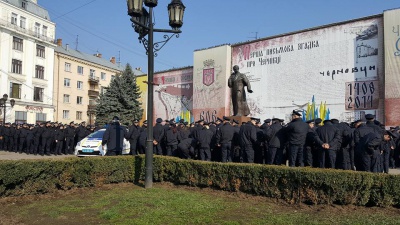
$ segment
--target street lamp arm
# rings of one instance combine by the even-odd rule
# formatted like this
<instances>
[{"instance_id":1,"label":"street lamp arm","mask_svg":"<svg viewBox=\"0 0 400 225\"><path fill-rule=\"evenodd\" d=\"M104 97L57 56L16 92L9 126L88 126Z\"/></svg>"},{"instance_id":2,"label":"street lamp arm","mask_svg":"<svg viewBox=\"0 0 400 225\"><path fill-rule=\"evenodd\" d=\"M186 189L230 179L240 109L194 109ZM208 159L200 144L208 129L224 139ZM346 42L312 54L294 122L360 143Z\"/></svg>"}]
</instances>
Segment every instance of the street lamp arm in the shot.
<instances>
[{"instance_id":1,"label":"street lamp arm","mask_svg":"<svg viewBox=\"0 0 400 225\"><path fill-rule=\"evenodd\" d=\"M175 36L175 37L179 38L179 33L175 33L174 31L174 34L170 35L163 35L164 40L153 43L153 53L156 58L158 56L157 52L161 50L171 38ZM140 37L142 38L139 38L139 42L143 44L143 45L146 50L146 52L148 52L149 44L148 40L144 37Z\"/></svg>"}]
</instances>

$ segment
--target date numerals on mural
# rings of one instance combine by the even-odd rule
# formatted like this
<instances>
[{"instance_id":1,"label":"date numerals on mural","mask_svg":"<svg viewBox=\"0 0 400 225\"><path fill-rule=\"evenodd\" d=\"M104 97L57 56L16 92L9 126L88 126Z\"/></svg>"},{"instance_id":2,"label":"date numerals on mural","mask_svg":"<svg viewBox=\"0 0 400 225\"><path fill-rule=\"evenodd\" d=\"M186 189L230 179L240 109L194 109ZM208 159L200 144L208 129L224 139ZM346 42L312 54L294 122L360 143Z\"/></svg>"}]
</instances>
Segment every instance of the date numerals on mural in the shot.
<instances>
[{"instance_id":1,"label":"date numerals on mural","mask_svg":"<svg viewBox=\"0 0 400 225\"><path fill-rule=\"evenodd\" d=\"M347 88L346 93L346 109L348 110L369 109L373 109L378 107L377 104L379 98L379 94L377 88L377 81L366 81L364 82L352 82L346 83Z\"/></svg>"},{"instance_id":2,"label":"date numerals on mural","mask_svg":"<svg viewBox=\"0 0 400 225\"><path fill-rule=\"evenodd\" d=\"M212 112L208 111L202 111L200 114L200 119L201 119L207 122L215 122L217 119L217 111L215 110L211 111Z\"/></svg>"}]
</instances>

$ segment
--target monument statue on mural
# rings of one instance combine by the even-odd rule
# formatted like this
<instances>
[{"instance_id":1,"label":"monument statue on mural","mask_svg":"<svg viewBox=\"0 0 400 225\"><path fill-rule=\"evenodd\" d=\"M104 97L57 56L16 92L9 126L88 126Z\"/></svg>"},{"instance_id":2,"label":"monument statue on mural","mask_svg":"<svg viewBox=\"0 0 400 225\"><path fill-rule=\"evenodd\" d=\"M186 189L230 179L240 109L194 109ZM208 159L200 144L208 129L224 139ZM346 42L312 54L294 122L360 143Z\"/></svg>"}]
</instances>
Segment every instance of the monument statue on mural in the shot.
<instances>
[{"instance_id":1,"label":"monument statue on mural","mask_svg":"<svg viewBox=\"0 0 400 225\"><path fill-rule=\"evenodd\" d=\"M251 86L249 81L245 74L239 73L239 68L236 64L233 68L233 72L230 77L228 81L228 85L231 90L231 94L233 109L233 116L246 116L250 114L250 112L246 99L245 86L247 86L247 91L252 94Z\"/></svg>"}]
</instances>

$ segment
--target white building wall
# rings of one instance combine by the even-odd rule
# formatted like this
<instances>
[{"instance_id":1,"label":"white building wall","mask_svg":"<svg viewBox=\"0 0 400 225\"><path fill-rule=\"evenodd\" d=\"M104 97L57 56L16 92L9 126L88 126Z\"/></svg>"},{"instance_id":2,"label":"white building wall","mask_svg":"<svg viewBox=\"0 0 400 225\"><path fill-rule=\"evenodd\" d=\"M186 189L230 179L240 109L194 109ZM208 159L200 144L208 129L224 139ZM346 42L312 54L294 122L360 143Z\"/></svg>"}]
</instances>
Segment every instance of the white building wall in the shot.
<instances>
[{"instance_id":1,"label":"white building wall","mask_svg":"<svg viewBox=\"0 0 400 225\"><path fill-rule=\"evenodd\" d=\"M15 112L25 112L27 117L25 121L28 123L36 123L36 113L46 113L46 120L52 120L54 112L54 107L52 103L53 93L54 50L55 24L49 20L29 12L26 10L3 1L0 1L0 90L0 97L4 94L8 94L11 100L10 83L16 83L21 84L21 98L14 98L16 104L12 109L7 101L6 122L15 122ZM12 59L17 59L22 61L22 74L12 73ZM34 87L39 87L44 88L43 101L34 101ZM13 50L13 36L23 39L23 51ZM36 65L44 66L44 79L35 78L35 69ZM45 58L36 56L36 45L38 44L45 47ZM11 24L12 13L17 14L17 24ZM21 16L26 19L25 29L20 27ZM40 35L35 34L35 23L40 24ZM43 34L43 26L47 27L47 34Z\"/></svg>"}]
</instances>

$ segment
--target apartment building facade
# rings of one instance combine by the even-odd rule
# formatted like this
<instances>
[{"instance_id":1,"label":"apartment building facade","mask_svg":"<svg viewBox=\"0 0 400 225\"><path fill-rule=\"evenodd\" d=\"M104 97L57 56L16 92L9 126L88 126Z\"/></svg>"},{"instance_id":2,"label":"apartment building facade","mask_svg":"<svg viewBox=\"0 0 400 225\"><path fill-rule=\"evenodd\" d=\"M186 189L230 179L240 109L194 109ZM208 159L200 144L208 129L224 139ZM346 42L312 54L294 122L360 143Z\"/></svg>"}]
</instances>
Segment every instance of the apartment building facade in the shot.
<instances>
[{"instance_id":1,"label":"apartment building facade","mask_svg":"<svg viewBox=\"0 0 400 225\"><path fill-rule=\"evenodd\" d=\"M108 86L113 78L124 70L125 67L117 64L114 56L109 60L102 58L102 54L97 53L93 55L85 53L72 49L67 45L63 46L61 39L57 39L57 46L55 50L54 77L54 83L53 104L55 107L54 121L65 123L69 123L72 121L79 123L84 121L88 124L94 124L95 118L95 109L99 95L104 92L104 88ZM143 74L143 73L134 69L134 74Z\"/></svg>"},{"instance_id":2,"label":"apartment building facade","mask_svg":"<svg viewBox=\"0 0 400 225\"><path fill-rule=\"evenodd\" d=\"M0 96L8 95L5 113L2 107L0 119L3 123L4 113L6 122L28 123L51 120L54 114L53 99L53 80L54 52L55 24L51 21L47 10L37 5L37 1L27 0L0 0ZM10 102L11 98L15 100L15 104L12 108Z\"/></svg>"}]
</instances>

